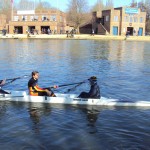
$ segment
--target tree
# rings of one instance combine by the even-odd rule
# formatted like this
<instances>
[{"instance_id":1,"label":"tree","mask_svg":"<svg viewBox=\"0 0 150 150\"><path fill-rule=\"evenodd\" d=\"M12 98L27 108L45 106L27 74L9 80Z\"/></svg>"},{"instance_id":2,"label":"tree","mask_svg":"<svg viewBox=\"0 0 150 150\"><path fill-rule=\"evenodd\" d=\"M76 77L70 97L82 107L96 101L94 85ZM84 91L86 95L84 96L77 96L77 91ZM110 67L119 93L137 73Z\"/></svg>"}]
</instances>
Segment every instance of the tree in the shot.
<instances>
[{"instance_id":1,"label":"tree","mask_svg":"<svg viewBox=\"0 0 150 150\"><path fill-rule=\"evenodd\" d=\"M35 8L35 4L34 1L26 0L20 0L17 6L18 9L21 10L33 10Z\"/></svg>"},{"instance_id":2,"label":"tree","mask_svg":"<svg viewBox=\"0 0 150 150\"><path fill-rule=\"evenodd\" d=\"M67 21L72 23L77 30L78 34L79 32L79 26L87 21L87 19L86 14L88 9L88 5L87 0L70 0L68 6L67 17Z\"/></svg>"},{"instance_id":3,"label":"tree","mask_svg":"<svg viewBox=\"0 0 150 150\"><path fill-rule=\"evenodd\" d=\"M37 4L37 1L33 0L20 0L17 6L18 9L23 10L32 10L36 9L37 10L41 10L50 9L51 7L50 3L46 1L41 1L43 2L39 1Z\"/></svg>"},{"instance_id":4,"label":"tree","mask_svg":"<svg viewBox=\"0 0 150 150\"><path fill-rule=\"evenodd\" d=\"M145 0L145 5L147 14L147 18L149 18L150 20L150 1L149 0Z\"/></svg>"},{"instance_id":5,"label":"tree","mask_svg":"<svg viewBox=\"0 0 150 150\"><path fill-rule=\"evenodd\" d=\"M105 8L108 9L114 8L113 0L107 0L106 3L106 4Z\"/></svg>"},{"instance_id":6,"label":"tree","mask_svg":"<svg viewBox=\"0 0 150 150\"><path fill-rule=\"evenodd\" d=\"M36 9L36 10L40 10L51 9L52 8L49 2L45 1L41 2L41 1L37 4Z\"/></svg>"},{"instance_id":7,"label":"tree","mask_svg":"<svg viewBox=\"0 0 150 150\"><path fill-rule=\"evenodd\" d=\"M92 11L92 12L95 11L100 11L104 10L105 7L103 3L103 0L98 0L96 4L93 6Z\"/></svg>"},{"instance_id":8,"label":"tree","mask_svg":"<svg viewBox=\"0 0 150 150\"><path fill-rule=\"evenodd\" d=\"M145 1L145 6L147 15L146 22L146 31L149 32L150 32L150 1L148 0Z\"/></svg>"},{"instance_id":9,"label":"tree","mask_svg":"<svg viewBox=\"0 0 150 150\"><path fill-rule=\"evenodd\" d=\"M137 1L136 0L132 0L130 7L137 7Z\"/></svg>"},{"instance_id":10,"label":"tree","mask_svg":"<svg viewBox=\"0 0 150 150\"><path fill-rule=\"evenodd\" d=\"M10 22L11 18L11 1L9 0L1 0L0 5L1 3L0 8L0 13L6 15L7 19L7 24L9 20Z\"/></svg>"}]
</instances>

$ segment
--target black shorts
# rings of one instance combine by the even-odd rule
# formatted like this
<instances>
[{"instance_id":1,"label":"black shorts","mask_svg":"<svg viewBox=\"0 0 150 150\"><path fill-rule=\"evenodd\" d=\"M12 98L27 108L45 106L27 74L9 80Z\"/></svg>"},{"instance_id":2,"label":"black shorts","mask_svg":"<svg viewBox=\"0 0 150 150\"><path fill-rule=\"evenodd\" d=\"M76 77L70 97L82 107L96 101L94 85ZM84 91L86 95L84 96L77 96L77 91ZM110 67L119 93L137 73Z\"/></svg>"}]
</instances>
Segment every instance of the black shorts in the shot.
<instances>
[{"instance_id":1,"label":"black shorts","mask_svg":"<svg viewBox=\"0 0 150 150\"><path fill-rule=\"evenodd\" d=\"M38 96L46 96L50 96L46 94L48 93L44 92L38 92ZM56 97L56 95L52 92L54 91L50 91L51 93L51 97Z\"/></svg>"},{"instance_id":2,"label":"black shorts","mask_svg":"<svg viewBox=\"0 0 150 150\"><path fill-rule=\"evenodd\" d=\"M38 96L48 96L46 92L38 92Z\"/></svg>"}]
</instances>

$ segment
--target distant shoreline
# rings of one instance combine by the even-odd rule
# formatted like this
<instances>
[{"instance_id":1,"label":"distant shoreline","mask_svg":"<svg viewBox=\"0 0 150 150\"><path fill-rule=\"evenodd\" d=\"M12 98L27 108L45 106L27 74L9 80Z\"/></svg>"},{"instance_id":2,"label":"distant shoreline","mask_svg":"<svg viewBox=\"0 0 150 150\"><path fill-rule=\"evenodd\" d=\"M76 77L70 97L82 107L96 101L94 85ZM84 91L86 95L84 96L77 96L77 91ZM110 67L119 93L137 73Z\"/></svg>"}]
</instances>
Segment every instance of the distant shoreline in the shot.
<instances>
[{"instance_id":1,"label":"distant shoreline","mask_svg":"<svg viewBox=\"0 0 150 150\"><path fill-rule=\"evenodd\" d=\"M6 36L0 35L0 39L54 39L71 40L118 40L135 41L150 41L150 36L128 36L130 37L123 36L119 36L103 35L95 35L93 36L89 34L74 34L74 37L70 37L70 34L68 38L66 34L62 34L48 35L44 34L34 35L29 35L29 37L27 37L27 34L13 34L15 35L10 34L6 34Z\"/></svg>"}]
</instances>

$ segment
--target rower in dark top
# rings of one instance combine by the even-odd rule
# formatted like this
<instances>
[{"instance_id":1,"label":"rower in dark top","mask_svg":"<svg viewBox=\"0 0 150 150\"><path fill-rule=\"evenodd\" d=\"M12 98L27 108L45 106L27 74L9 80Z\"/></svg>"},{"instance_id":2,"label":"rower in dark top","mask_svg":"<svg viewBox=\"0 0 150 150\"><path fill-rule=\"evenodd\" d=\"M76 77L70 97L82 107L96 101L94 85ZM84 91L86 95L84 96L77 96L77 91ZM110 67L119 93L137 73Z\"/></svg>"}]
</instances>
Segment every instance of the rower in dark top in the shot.
<instances>
[{"instance_id":1,"label":"rower in dark top","mask_svg":"<svg viewBox=\"0 0 150 150\"><path fill-rule=\"evenodd\" d=\"M5 85L6 80L2 80L0 84L0 94L11 94L1 89L1 87Z\"/></svg>"},{"instance_id":2,"label":"rower in dark top","mask_svg":"<svg viewBox=\"0 0 150 150\"><path fill-rule=\"evenodd\" d=\"M86 92L81 92L81 94L77 97L82 98L90 98L99 99L101 97L100 94L100 89L98 84L97 83L97 78L94 76L93 76L87 80L90 82L91 87L89 92L88 93Z\"/></svg>"},{"instance_id":3,"label":"rower in dark top","mask_svg":"<svg viewBox=\"0 0 150 150\"><path fill-rule=\"evenodd\" d=\"M42 88L38 86L38 84L39 72L35 71L32 72L32 77L29 81L28 83L29 95L34 96L47 96L56 97L56 96L50 88ZM55 84L53 88L57 88L57 87Z\"/></svg>"}]
</instances>

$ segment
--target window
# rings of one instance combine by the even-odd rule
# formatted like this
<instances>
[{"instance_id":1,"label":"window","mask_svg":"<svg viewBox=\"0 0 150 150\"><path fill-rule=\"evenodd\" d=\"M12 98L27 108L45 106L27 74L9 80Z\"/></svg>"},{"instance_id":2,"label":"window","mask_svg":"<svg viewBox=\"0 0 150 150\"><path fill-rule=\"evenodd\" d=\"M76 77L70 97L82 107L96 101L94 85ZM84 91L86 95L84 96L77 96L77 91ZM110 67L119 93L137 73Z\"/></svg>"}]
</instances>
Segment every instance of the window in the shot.
<instances>
[{"instance_id":1,"label":"window","mask_svg":"<svg viewBox=\"0 0 150 150\"><path fill-rule=\"evenodd\" d=\"M106 16L106 22L110 21L109 20L109 16Z\"/></svg>"},{"instance_id":2,"label":"window","mask_svg":"<svg viewBox=\"0 0 150 150\"><path fill-rule=\"evenodd\" d=\"M30 21L38 21L38 16L30 16Z\"/></svg>"},{"instance_id":3,"label":"window","mask_svg":"<svg viewBox=\"0 0 150 150\"><path fill-rule=\"evenodd\" d=\"M30 16L30 21L33 21L34 19L34 17L32 16Z\"/></svg>"},{"instance_id":4,"label":"window","mask_svg":"<svg viewBox=\"0 0 150 150\"><path fill-rule=\"evenodd\" d=\"M134 17L134 22L138 22L138 18L136 17Z\"/></svg>"},{"instance_id":5,"label":"window","mask_svg":"<svg viewBox=\"0 0 150 150\"><path fill-rule=\"evenodd\" d=\"M133 17L131 15L129 19L131 19L129 21L130 23L133 22Z\"/></svg>"},{"instance_id":6,"label":"window","mask_svg":"<svg viewBox=\"0 0 150 150\"><path fill-rule=\"evenodd\" d=\"M144 22L143 21L143 17L140 17L140 23Z\"/></svg>"},{"instance_id":7,"label":"window","mask_svg":"<svg viewBox=\"0 0 150 150\"><path fill-rule=\"evenodd\" d=\"M42 16L42 21L47 21L48 20L46 16Z\"/></svg>"},{"instance_id":8,"label":"window","mask_svg":"<svg viewBox=\"0 0 150 150\"><path fill-rule=\"evenodd\" d=\"M56 15L51 15L50 17L50 21L56 21Z\"/></svg>"},{"instance_id":9,"label":"window","mask_svg":"<svg viewBox=\"0 0 150 150\"><path fill-rule=\"evenodd\" d=\"M38 21L38 16L34 16L34 21Z\"/></svg>"},{"instance_id":10,"label":"window","mask_svg":"<svg viewBox=\"0 0 150 150\"><path fill-rule=\"evenodd\" d=\"M117 22L118 22L118 16L114 16L114 21Z\"/></svg>"},{"instance_id":11,"label":"window","mask_svg":"<svg viewBox=\"0 0 150 150\"><path fill-rule=\"evenodd\" d=\"M19 21L19 17L18 16L14 16L14 21Z\"/></svg>"},{"instance_id":12,"label":"window","mask_svg":"<svg viewBox=\"0 0 150 150\"><path fill-rule=\"evenodd\" d=\"M124 19L125 22L128 22L128 16L125 16Z\"/></svg>"},{"instance_id":13,"label":"window","mask_svg":"<svg viewBox=\"0 0 150 150\"><path fill-rule=\"evenodd\" d=\"M22 21L27 21L27 16L22 16Z\"/></svg>"}]
</instances>

